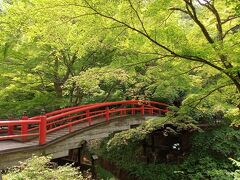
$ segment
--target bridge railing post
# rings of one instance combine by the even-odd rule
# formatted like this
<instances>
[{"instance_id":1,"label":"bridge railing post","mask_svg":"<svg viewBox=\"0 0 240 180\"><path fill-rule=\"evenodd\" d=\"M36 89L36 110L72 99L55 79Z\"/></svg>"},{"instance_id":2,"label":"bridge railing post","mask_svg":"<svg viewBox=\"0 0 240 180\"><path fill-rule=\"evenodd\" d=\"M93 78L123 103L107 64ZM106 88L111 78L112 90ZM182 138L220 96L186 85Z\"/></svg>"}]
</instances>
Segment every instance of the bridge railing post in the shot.
<instances>
[{"instance_id":1,"label":"bridge railing post","mask_svg":"<svg viewBox=\"0 0 240 180\"><path fill-rule=\"evenodd\" d=\"M123 115L126 115L127 114L126 105L124 105L123 108Z\"/></svg>"},{"instance_id":2,"label":"bridge railing post","mask_svg":"<svg viewBox=\"0 0 240 180\"><path fill-rule=\"evenodd\" d=\"M86 112L86 117L90 117L88 118L89 126L92 125L93 122L91 117L90 116L90 111L88 109Z\"/></svg>"},{"instance_id":3,"label":"bridge railing post","mask_svg":"<svg viewBox=\"0 0 240 180\"><path fill-rule=\"evenodd\" d=\"M28 130L28 124L27 123L23 123L21 126L21 135L25 135L27 134ZM26 113L27 112L23 112L23 116L22 116L21 120L28 120L29 119ZM24 143L27 139L27 137L25 136L23 136L22 139L22 140Z\"/></svg>"},{"instance_id":4,"label":"bridge railing post","mask_svg":"<svg viewBox=\"0 0 240 180\"><path fill-rule=\"evenodd\" d=\"M141 114L143 117L145 112L143 111L145 111L144 106L143 104L141 107Z\"/></svg>"},{"instance_id":5,"label":"bridge railing post","mask_svg":"<svg viewBox=\"0 0 240 180\"><path fill-rule=\"evenodd\" d=\"M162 114L161 109L159 109L159 116L163 115Z\"/></svg>"},{"instance_id":6,"label":"bridge railing post","mask_svg":"<svg viewBox=\"0 0 240 180\"><path fill-rule=\"evenodd\" d=\"M136 110L137 112L136 105L134 104L132 104L132 112L131 110L132 115L136 115Z\"/></svg>"},{"instance_id":7,"label":"bridge railing post","mask_svg":"<svg viewBox=\"0 0 240 180\"><path fill-rule=\"evenodd\" d=\"M69 124L68 129L70 134L72 131L72 124Z\"/></svg>"},{"instance_id":8,"label":"bridge railing post","mask_svg":"<svg viewBox=\"0 0 240 180\"><path fill-rule=\"evenodd\" d=\"M23 123L21 127L21 135L25 135L28 133L28 124L27 123ZM23 136L22 139L22 140L24 143L27 139L27 137L25 136Z\"/></svg>"},{"instance_id":9,"label":"bridge railing post","mask_svg":"<svg viewBox=\"0 0 240 180\"><path fill-rule=\"evenodd\" d=\"M105 113L105 117L108 122L110 119L110 111L108 107L107 106Z\"/></svg>"},{"instance_id":10,"label":"bridge railing post","mask_svg":"<svg viewBox=\"0 0 240 180\"><path fill-rule=\"evenodd\" d=\"M153 115L154 115L154 111L152 107L150 110L150 114Z\"/></svg>"},{"instance_id":11,"label":"bridge railing post","mask_svg":"<svg viewBox=\"0 0 240 180\"><path fill-rule=\"evenodd\" d=\"M46 138L47 130L46 125L47 127L47 117L45 116L41 116L40 118L39 133L39 144L41 145L46 143Z\"/></svg>"},{"instance_id":12,"label":"bridge railing post","mask_svg":"<svg viewBox=\"0 0 240 180\"><path fill-rule=\"evenodd\" d=\"M135 115L135 110L133 106L131 109L131 114L134 115Z\"/></svg>"},{"instance_id":13,"label":"bridge railing post","mask_svg":"<svg viewBox=\"0 0 240 180\"><path fill-rule=\"evenodd\" d=\"M9 125L8 128L8 135L13 135L14 126L13 125Z\"/></svg>"}]
</instances>

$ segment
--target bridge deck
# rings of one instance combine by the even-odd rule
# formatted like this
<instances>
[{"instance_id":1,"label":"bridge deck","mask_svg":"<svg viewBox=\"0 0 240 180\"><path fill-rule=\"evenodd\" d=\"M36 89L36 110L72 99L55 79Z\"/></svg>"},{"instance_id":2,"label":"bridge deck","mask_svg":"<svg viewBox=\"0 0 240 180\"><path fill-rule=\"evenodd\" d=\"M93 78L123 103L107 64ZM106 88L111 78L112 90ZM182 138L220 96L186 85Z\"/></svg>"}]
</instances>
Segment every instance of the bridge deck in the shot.
<instances>
[{"instance_id":1,"label":"bridge deck","mask_svg":"<svg viewBox=\"0 0 240 180\"><path fill-rule=\"evenodd\" d=\"M11 140L7 140L3 141L0 141L0 155L2 151L3 152L10 150L22 148L29 147L33 146L38 145L38 142L34 143L35 142L28 142L24 143Z\"/></svg>"}]
</instances>

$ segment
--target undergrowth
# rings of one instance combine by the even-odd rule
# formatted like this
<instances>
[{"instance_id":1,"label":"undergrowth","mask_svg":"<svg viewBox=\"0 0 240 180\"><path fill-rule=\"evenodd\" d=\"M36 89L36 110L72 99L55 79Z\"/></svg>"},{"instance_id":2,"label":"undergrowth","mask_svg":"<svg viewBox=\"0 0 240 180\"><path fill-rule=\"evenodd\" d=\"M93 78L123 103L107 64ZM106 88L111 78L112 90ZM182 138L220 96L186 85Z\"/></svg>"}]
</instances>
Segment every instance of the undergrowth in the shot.
<instances>
[{"instance_id":1,"label":"undergrowth","mask_svg":"<svg viewBox=\"0 0 240 180\"><path fill-rule=\"evenodd\" d=\"M230 180L239 178L239 165L238 161L240 160L240 131L225 124L218 126L210 131L200 131L198 127L191 120L184 122L180 120L169 121L166 116L158 119L151 120L136 128L115 134L115 135L102 141L98 152L99 156L103 157L113 162L118 166L141 179L151 180L160 179L164 180L179 179L190 179L199 180L203 179ZM192 144L192 147L190 152L184 160L180 164L175 163L167 164L163 163L153 164L148 164L139 160L139 152L141 141L150 133L157 129L161 129L165 123L172 123L179 127L179 131L182 129L194 130L199 132L194 134L191 140ZM229 160L229 158L234 159L236 160Z\"/></svg>"}]
</instances>

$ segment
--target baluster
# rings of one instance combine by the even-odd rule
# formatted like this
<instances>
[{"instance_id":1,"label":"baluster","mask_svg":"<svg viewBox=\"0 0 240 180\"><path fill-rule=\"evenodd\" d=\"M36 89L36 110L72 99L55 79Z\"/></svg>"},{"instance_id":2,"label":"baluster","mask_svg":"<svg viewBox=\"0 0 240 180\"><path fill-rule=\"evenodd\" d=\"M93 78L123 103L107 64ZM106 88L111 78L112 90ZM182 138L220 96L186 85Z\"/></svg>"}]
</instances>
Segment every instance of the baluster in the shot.
<instances>
[{"instance_id":1,"label":"baluster","mask_svg":"<svg viewBox=\"0 0 240 180\"><path fill-rule=\"evenodd\" d=\"M110 112L109 107L107 107L105 113L105 117L108 122L110 119Z\"/></svg>"},{"instance_id":2,"label":"baluster","mask_svg":"<svg viewBox=\"0 0 240 180\"><path fill-rule=\"evenodd\" d=\"M22 135L27 135L28 131L28 124L26 122L22 124L21 129L21 134L23 137L22 136L22 140L24 143L27 139L27 137Z\"/></svg>"},{"instance_id":3,"label":"baluster","mask_svg":"<svg viewBox=\"0 0 240 180\"><path fill-rule=\"evenodd\" d=\"M13 134L14 126L12 125L8 125L8 135L13 135L14 133Z\"/></svg>"},{"instance_id":4,"label":"baluster","mask_svg":"<svg viewBox=\"0 0 240 180\"><path fill-rule=\"evenodd\" d=\"M69 133L72 132L72 124L69 124L68 128L69 126Z\"/></svg>"},{"instance_id":5,"label":"baluster","mask_svg":"<svg viewBox=\"0 0 240 180\"><path fill-rule=\"evenodd\" d=\"M46 127L47 125L47 120L46 116L41 116L40 118L39 133L39 144L41 145L46 143L46 137L47 131Z\"/></svg>"},{"instance_id":6,"label":"baluster","mask_svg":"<svg viewBox=\"0 0 240 180\"><path fill-rule=\"evenodd\" d=\"M141 114L143 117L145 112L144 111L144 105L142 105L141 108Z\"/></svg>"},{"instance_id":7,"label":"baluster","mask_svg":"<svg viewBox=\"0 0 240 180\"><path fill-rule=\"evenodd\" d=\"M92 119L90 115L90 111L88 109L86 112L86 117L90 117L87 119L89 123L89 126L93 124L93 123Z\"/></svg>"}]
</instances>

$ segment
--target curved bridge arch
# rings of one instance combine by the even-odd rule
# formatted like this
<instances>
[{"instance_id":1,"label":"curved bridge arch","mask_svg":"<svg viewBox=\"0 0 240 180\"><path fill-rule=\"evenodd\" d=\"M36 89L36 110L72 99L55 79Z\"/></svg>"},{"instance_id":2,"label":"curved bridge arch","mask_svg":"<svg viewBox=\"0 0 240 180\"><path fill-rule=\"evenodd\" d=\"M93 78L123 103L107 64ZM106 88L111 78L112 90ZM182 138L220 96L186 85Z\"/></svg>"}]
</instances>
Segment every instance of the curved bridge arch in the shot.
<instances>
[{"instance_id":1,"label":"curved bridge arch","mask_svg":"<svg viewBox=\"0 0 240 180\"><path fill-rule=\"evenodd\" d=\"M70 149L78 148L81 140L89 141L106 137L110 134L117 131L127 130L132 126L139 125L148 118L151 118L168 112L168 104L150 101L132 100L127 101L107 102L80 106L62 109L31 118L23 117L24 120L16 120L0 121L0 127L4 127L0 132L0 169L18 164L16 163L32 156L30 154L53 154L54 158L62 157L66 155Z\"/></svg>"},{"instance_id":2,"label":"curved bridge arch","mask_svg":"<svg viewBox=\"0 0 240 180\"><path fill-rule=\"evenodd\" d=\"M139 113L143 116L147 114L153 116L157 116L161 114L165 114L168 110L168 105L164 103L156 102L152 101L134 100L125 100L127 101L108 102L92 104L73 107L54 111L41 116L37 116L30 118L23 117L21 121L17 120L11 121L0 121L0 127L6 127L0 131L1 135L0 137L0 141L5 140L21 139L23 142L27 141L33 137L39 137L39 144L42 145L47 142L47 135L65 128L68 128L69 134L75 130L84 128L88 126L92 126L101 122L111 120L112 118L128 116L134 116ZM20 129L15 129L16 126L21 127Z\"/></svg>"}]
</instances>

